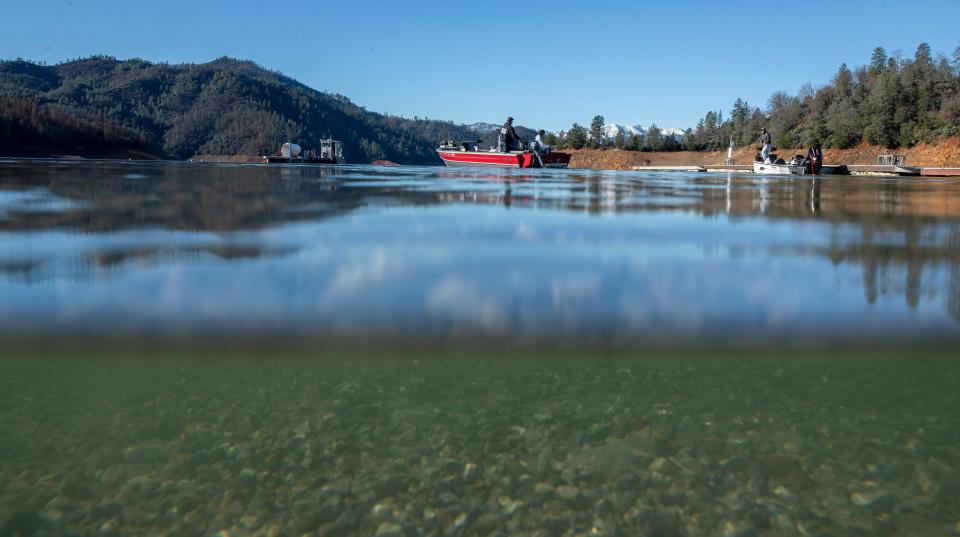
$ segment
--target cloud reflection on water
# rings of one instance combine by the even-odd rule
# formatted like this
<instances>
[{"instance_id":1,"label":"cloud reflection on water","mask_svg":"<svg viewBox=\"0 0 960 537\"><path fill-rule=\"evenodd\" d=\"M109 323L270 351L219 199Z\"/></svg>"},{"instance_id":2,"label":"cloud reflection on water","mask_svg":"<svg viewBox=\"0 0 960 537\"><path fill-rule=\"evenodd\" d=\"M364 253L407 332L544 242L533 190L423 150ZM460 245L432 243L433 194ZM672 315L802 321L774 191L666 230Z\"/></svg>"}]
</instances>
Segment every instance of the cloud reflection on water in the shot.
<instances>
[{"instance_id":1,"label":"cloud reflection on water","mask_svg":"<svg viewBox=\"0 0 960 537\"><path fill-rule=\"evenodd\" d=\"M28 195L64 201L53 210L30 211L10 202L0 228L0 329L9 332L97 331L147 333L282 333L306 336L339 333L428 337L532 337L610 341L641 339L870 337L957 336L960 304L960 182L850 178L769 180L750 176L571 172L520 173L434 168L190 166L181 164L9 163L0 164L0 199L16 200Z\"/></svg>"}]
</instances>

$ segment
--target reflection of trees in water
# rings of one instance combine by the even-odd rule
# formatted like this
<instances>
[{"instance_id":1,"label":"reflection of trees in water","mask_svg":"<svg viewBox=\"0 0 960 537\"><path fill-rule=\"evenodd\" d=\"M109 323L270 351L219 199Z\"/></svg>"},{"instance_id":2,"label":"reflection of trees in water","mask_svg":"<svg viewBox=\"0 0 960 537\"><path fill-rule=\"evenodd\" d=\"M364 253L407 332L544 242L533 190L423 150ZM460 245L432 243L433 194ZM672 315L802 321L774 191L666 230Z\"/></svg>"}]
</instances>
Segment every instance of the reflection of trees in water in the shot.
<instances>
[{"instance_id":1,"label":"reflection of trees in water","mask_svg":"<svg viewBox=\"0 0 960 537\"><path fill-rule=\"evenodd\" d=\"M832 223L830 245L823 254L836 264L845 262L862 265L864 295L868 303L874 304L881 295L902 292L909 308L917 308L924 294L945 299L945 306L950 315L960 322L960 216L960 184L949 182L885 181L873 182L861 179L805 178L760 182L753 189L746 179L729 178L725 190L705 190L702 209L705 214L718 212L721 205L728 214L748 216L762 214L767 218L822 219ZM843 231L850 226L859 226L860 240L843 240ZM937 268L945 269L944 279L938 279ZM924 287L924 274L929 277Z\"/></svg>"},{"instance_id":2,"label":"reflection of trees in water","mask_svg":"<svg viewBox=\"0 0 960 537\"><path fill-rule=\"evenodd\" d=\"M960 259L957 258L960 256L960 224L953 224L950 229L948 247L953 255L949 267L949 281L947 303L947 311L955 320L960 321Z\"/></svg>"},{"instance_id":3,"label":"reflection of trees in water","mask_svg":"<svg viewBox=\"0 0 960 537\"><path fill-rule=\"evenodd\" d=\"M107 272L129 262L145 264L160 262L164 258L212 255L222 259L236 259L286 254L288 250L262 246L228 234L234 231L254 230L299 221L316 221L339 216L369 204L384 192L381 188L342 188L343 180L332 167L306 166L248 166L194 165L179 163L90 163L7 164L0 171L0 190L15 192L39 192L72 202L58 210L34 210L28 207L8 209L7 218L0 218L0 232L22 232L44 230L63 230L71 233L96 234L111 232L159 230L163 231L212 232L218 235L194 235L186 245L148 238L135 244L103 242L100 246L75 259L60 259L69 274L81 277ZM49 271L49 259L0 260L0 273L15 279L34 282L47 279L57 274ZM414 204L438 203L434 196L399 192L390 194L391 201ZM376 179L377 172L369 171L364 177Z\"/></svg>"},{"instance_id":4,"label":"reflection of trees in water","mask_svg":"<svg viewBox=\"0 0 960 537\"><path fill-rule=\"evenodd\" d=\"M76 203L60 211L22 211L0 222L0 231L60 229L84 233L138 229L222 232L257 229L297 221L326 219L368 206L423 206L447 203L490 204L514 208L535 207L574 212L605 213L683 212L709 218L719 215L789 221L812 220L830 223L829 247L813 246L813 251L835 262L861 265L865 299L873 305L881 295L902 292L909 307L916 308L925 294L944 297L949 314L960 319L960 184L832 178L762 178L732 175L643 175L579 171L566 174L518 173L514 171L439 168L430 171L414 168L383 171L378 169L318 167L94 163L48 164L2 169L0 189L19 191L43 189ZM90 267L108 267L134 259L146 259L174 251L167 248L129 248L124 251L94 253L86 261ZM273 255L257 246L231 243L193 246L194 251L226 258ZM34 273L40 265L33 259L0 266L7 275ZM936 269L945 269L945 281L933 281ZM857 239L850 239L850 227L860 230Z\"/></svg>"},{"instance_id":5,"label":"reflection of trees in water","mask_svg":"<svg viewBox=\"0 0 960 537\"><path fill-rule=\"evenodd\" d=\"M834 237L826 254L836 265L842 262L862 265L864 295L868 303L873 304L883 295L902 292L906 303L911 308L916 308L924 294L934 297L944 295L946 309L955 319L960 320L960 234L960 223L955 222L943 223L928 219L895 219L886 221L874 220L860 223L860 240L844 242ZM938 278L938 268L944 269L943 279ZM928 276L924 286L924 273Z\"/></svg>"},{"instance_id":6,"label":"reflection of trees in water","mask_svg":"<svg viewBox=\"0 0 960 537\"><path fill-rule=\"evenodd\" d=\"M524 188L524 180L514 183L511 189L485 195L451 194L449 200L516 206L523 205L592 213L617 212L683 211L697 213L707 218L726 213L732 218L759 217L774 220L814 220L828 223L830 230L829 247L799 247L830 259L834 264L847 263L861 266L865 300L874 305L880 296L902 292L909 308L919 307L922 296L943 297L946 288L946 308L960 321L960 199L960 186L947 183L904 183L859 179L787 178L767 179L743 176L682 178L656 177L633 179L628 177L597 173L573 176L573 185L567 185L569 197L560 199L538 196L536 191ZM941 267L948 273L947 281L937 278Z\"/></svg>"},{"instance_id":7,"label":"reflection of trees in water","mask_svg":"<svg viewBox=\"0 0 960 537\"><path fill-rule=\"evenodd\" d=\"M118 164L29 167L19 170L16 180L5 179L0 187L7 189L45 189L54 195L75 202L75 207L61 211L16 213L14 218L0 222L0 231L16 231L58 228L81 232L96 232L143 228L202 231L228 231L260 228L279 222L319 218L341 214L363 204L359 197L336 191L336 183L328 180L329 169L317 167L293 174L286 170L249 166L190 165L178 163L139 165Z\"/></svg>"}]
</instances>

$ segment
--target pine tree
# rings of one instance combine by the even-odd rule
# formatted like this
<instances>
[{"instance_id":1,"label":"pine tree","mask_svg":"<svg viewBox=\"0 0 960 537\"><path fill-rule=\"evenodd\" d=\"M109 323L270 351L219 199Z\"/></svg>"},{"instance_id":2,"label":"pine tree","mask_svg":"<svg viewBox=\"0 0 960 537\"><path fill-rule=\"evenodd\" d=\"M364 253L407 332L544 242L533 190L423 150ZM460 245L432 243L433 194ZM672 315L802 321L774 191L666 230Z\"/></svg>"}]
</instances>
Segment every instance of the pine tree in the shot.
<instances>
[{"instance_id":1,"label":"pine tree","mask_svg":"<svg viewBox=\"0 0 960 537\"><path fill-rule=\"evenodd\" d=\"M574 123L567 133L565 142L567 146L575 149L579 149L583 148L587 140L587 131L577 123Z\"/></svg>"},{"instance_id":2,"label":"pine tree","mask_svg":"<svg viewBox=\"0 0 960 537\"><path fill-rule=\"evenodd\" d=\"M618 131L615 137L614 146L619 149L623 149L625 145L625 139L623 131Z\"/></svg>"},{"instance_id":3,"label":"pine tree","mask_svg":"<svg viewBox=\"0 0 960 537\"><path fill-rule=\"evenodd\" d=\"M590 131L591 138L595 145L600 146L605 145L604 127L605 121L603 115L596 115L591 122Z\"/></svg>"},{"instance_id":4,"label":"pine tree","mask_svg":"<svg viewBox=\"0 0 960 537\"><path fill-rule=\"evenodd\" d=\"M921 42L918 46L915 53L914 63L923 68L931 67L933 63L930 45L925 42Z\"/></svg>"},{"instance_id":5,"label":"pine tree","mask_svg":"<svg viewBox=\"0 0 960 537\"><path fill-rule=\"evenodd\" d=\"M734 143L738 145L746 145L750 143L752 137L747 136L750 112L749 105L739 97L735 102L732 108L730 120L731 124L731 133L734 138Z\"/></svg>"},{"instance_id":6,"label":"pine tree","mask_svg":"<svg viewBox=\"0 0 960 537\"><path fill-rule=\"evenodd\" d=\"M659 151L663 150L664 138L661 130L654 123L647 129L647 146L653 151Z\"/></svg>"},{"instance_id":7,"label":"pine tree","mask_svg":"<svg viewBox=\"0 0 960 537\"><path fill-rule=\"evenodd\" d=\"M887 67L888 58L885 49L882 47L876 47L873 51L870 64L870 72L875 75L884 71Z\"/></svg>"},{"instance_id":8,"label":"pine tree","mask_svg":"<svg viewBox=\"0 0 960 537\"><path fill-rule=\"evenodd\" d=\"M865 135L870 143L889 148L898 147L901 133L895 119L897 95L897 80L895 75L886 73L879 76L867 104L868 122L865 131Z\"/></svg>"},{"instance_id":9,"label":"pine tree","mask_svg":"<svg viewBox=\"0 0 960 537\"><path fill-rule=\"evenodd\" d=\"M845 62L838 68L838 72L834 80L834 85L839 99L843 99L852 95L853 77Z\"/></svg>"},{"instance_id":10,"label":"pine tree","mask_svg":"<svg viewBox=\"0 0 960 537\"><path fill-rule=\"evenodd\" d=\"M692 128L688 128L684 133L682 144L682 149L687 150L692 150L694 147L694 132Z\"/></svg>"}]
</instances>

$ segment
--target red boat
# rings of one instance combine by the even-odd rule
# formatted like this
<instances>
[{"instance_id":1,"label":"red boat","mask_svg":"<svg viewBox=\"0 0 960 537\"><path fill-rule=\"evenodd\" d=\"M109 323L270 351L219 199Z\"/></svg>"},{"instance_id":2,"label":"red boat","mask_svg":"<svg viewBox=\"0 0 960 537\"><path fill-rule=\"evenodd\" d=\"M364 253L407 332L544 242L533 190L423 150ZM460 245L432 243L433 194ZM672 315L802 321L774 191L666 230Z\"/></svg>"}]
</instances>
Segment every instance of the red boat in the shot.
<instances>
[{"instance_id":1,"label":"red boat","mask_svg":"<svg viewBox=\"0 0 960 537\"><path fill-rule=\"evenodd\" d=\"M441 144L436 152L447 166L490 166L520 168L566 168L570 160L570 154L554 152L541 154L530 151L516 151L502 152L494 149L488 150L479 150L478 142L455 142L449 141Z\"/></svg>"}]
</instances>

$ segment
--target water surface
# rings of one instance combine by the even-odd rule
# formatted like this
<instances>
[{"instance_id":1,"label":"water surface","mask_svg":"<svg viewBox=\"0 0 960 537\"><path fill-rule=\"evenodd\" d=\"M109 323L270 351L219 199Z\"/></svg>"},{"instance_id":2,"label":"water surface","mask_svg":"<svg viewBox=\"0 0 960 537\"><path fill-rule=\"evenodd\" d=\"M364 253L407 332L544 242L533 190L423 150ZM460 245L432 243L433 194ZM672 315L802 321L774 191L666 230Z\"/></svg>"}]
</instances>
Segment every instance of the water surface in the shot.
<instances>
[{"instance_id":1,"label":"water surface","mask_svg":"<svg viewBox=\"0 0 960 537\"><path fill-rule=\"evenodd\" d=\"M957 181L845 177L767 178L750 175L682 174L576 171L534 172L438 168L290 167L179 164L4 162L0 166L0 325L17 332L292 335L351 334L437 338L484 337L615 342L682 338L780 342L831 339L954 339L960 332L960 185Z\"/></svg>"},{"instance_id":2,"label":"water surface","mask_svg":"<svg viewBox=\"0 0 960 537\"><path fill-rule=\"evenodd\" d=\"M751 175L414 168L202 165L179 163L0 161L0 437L0 535L326 536L595 535L711 536L948 535L960 532L960 361L960 181L860 178L768 178Z\"/></svg>"}]
</instances>

